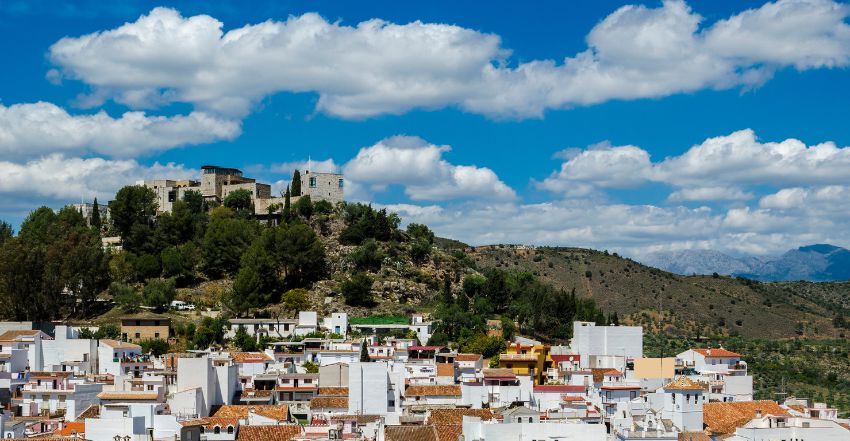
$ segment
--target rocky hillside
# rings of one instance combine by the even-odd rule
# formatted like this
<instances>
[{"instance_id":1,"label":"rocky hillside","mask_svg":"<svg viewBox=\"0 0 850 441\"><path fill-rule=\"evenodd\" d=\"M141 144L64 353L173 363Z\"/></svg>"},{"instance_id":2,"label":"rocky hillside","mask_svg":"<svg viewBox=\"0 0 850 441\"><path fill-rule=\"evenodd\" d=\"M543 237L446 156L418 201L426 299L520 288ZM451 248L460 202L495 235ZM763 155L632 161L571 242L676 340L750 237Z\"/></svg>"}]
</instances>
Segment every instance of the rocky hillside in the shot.
<instances>
[{"instance_id":1,"label":"rocky hillside","mask_svg":"<svg viewBox=\"0 0 850 441\"><path fill-rule=\"evenodd\" d=\"M616 311L621 317L629 316L632 321L649 324L656 319L659 307L667 314L668 330L681 333L707 335L719 331L725 333L753 337L836 336L840 331L833 328L831 320L834 314L824 303L820 295L828 284L803 292L801 285L765 283L722 276L681 276L650 267L616 255L586 249L568 248L537 248L510 246L491 246L470 249L469 254L480 268L490 267L533 272L546 282L568 291L576 290L577 295L591 297L607 312Z\"/></svg>"}]
</instances>

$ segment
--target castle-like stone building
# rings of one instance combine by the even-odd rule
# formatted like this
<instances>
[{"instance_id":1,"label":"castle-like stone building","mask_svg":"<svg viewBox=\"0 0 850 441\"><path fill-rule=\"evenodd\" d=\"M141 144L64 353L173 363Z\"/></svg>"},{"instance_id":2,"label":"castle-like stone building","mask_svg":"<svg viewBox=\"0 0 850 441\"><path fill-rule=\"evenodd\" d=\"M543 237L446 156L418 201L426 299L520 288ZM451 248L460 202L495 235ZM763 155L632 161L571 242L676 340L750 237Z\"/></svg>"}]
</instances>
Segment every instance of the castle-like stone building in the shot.
<instances>
[{"instance_id":1,"label":"castle-like stone building","mask_svg":"<svg viewBox=\"0 0 850 441\"><path fill-rule=\"evenodd\" d=\"M272 197L271 185L257 182L254 178L246 178L240 169L206 165L201 168L201 180L161 180L139 181L135 184L150 188L156 193L159 212L171 212L174 201L181 200L187 191L199 191L206 201L221 203L228 194L237 190L245 190L250 191L255 215L264 216L270 214L270 208L284 205L284 196ZM302 196L310 196L312 201L324 200L335 204L344 200L344 179L342 174L334 173L319 173L306 170L301 176L301 195L291 197L290 202L294 204Z\"/></svg>"}]
</instances>

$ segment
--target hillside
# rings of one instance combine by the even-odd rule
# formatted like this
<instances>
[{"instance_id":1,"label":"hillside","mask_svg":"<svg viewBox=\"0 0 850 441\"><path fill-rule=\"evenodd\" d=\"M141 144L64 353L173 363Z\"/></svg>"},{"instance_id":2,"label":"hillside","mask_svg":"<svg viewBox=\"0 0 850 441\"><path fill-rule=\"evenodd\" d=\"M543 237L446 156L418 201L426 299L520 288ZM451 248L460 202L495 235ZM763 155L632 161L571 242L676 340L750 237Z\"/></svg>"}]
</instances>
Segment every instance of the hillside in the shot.
<instances>
[{"instance_id":1,"label":"hillside","mask_svg":"<svg viewBox=\"0 0 850 441\"><path fill-rule=\"evenodd\" d=\"M850 279L850 250L827 244L816 244L790 250L777 257L736 257L714 250L686 250L670 252L657 252L649 254L640 259L642 263L674 273L683 275L716 273L726 275L740 276L763 281L790 281L794 280L819 281L842 281Z\"/></svg>"},{"instance_id":2,"label":"hillside","mask_svg":"<svg viewBox=\"0 0 850 441\"><path fill-rule=\"evenodd\" d=\"M470 254L479 267L529 271L556 287L594 299L601 308L608 312L616 311L620 317L629 316L631 320L648 325L656 318L659 307L668 314L666 330L689 335L710 335L717 332L750 337L778 338L800 336L836 336L840 332L833 328L831 320L834 315L824 304L825 293L832 292L834 284L819 284L806 290L800 284L780 283L764 283L721 276L681 276L643 265L632 260L598 251L573 248L536 248L505 246L476 247ZM835 289L847 291L847 287L837 284Z\"/></svg>"}]
</instances>

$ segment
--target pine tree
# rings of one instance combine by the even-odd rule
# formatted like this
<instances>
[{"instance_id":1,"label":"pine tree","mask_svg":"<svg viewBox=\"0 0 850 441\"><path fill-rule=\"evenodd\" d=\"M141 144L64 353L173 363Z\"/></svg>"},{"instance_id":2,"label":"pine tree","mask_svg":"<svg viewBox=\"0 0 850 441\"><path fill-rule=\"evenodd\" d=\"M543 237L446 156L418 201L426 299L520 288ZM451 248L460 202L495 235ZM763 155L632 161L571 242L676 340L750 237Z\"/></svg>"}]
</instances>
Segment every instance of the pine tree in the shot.
<instances>
[{"instance_id":1,"label":"pine tree","mask_svg":"<svg viewBox=\"0 0 850 441\"><path fill-rule=\"evenodd\" d=\"M102 224L100 216L99 205L97 199L98 198L94 198L90 223L91 226L100 231Z\"/></svg>"},{"instance_id":2,"label":"pine tree","mask_svg":"<svg viewBox=\"0 0 850 441\"><path fill-rule=\"evenodd\" d=\"M291 189L291 196L301 196L301 176L300 172L297 168L293 174Z\"/></svg>"},{"instance_id":3,"label":"pine tree","mask_svg":"<svg viewBox=\"0 0 850 441\"><path fill-rule=\"evenodd\" d=\"M291 195L290 188L288 185L284 194L284 199L283 218L287 223L291 218Z\"/></svg>"},{"instance_id":4,"label":"pine tree","mask_svg":"<svg viewBox=\"0 0 850 441\"><path fill-rule=\"evenodd\" d=\"M451 285L451 281L447 273L444 278L444 281L442 293L442 298L444 305L448 306L454 304L454 299L452 294Z\"/></svg>"},{"instance_id":5,"label":"pine tree","mask_svg":"<svg viewBox=\"0 0 850 441\"><path fill-rule=\"evenodd\" d=\"M371 360L368 354L367 342L364 338L361 345L360 362L370 362Z\"/></svg>"}]
</instances>

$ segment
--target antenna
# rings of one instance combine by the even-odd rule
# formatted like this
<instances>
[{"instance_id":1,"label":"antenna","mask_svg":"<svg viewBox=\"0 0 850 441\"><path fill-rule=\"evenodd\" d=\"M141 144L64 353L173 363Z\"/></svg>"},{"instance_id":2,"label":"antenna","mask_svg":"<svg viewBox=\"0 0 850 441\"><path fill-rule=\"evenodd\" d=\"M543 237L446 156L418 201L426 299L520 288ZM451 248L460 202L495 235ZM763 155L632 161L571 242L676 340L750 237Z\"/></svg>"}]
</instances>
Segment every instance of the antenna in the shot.
<instances>
[{"instance_id":1,"label":"antenna","mask_svg":"<svg viewBox=\"0 0 850 441\"><path fill-rule=\"evenodd\" d=\"M311 157L312 156L308 155L308 166L306 171L309 173L309 172L312 167Z\"/></svg>"}]
</instances>

